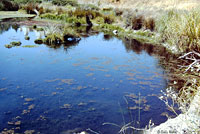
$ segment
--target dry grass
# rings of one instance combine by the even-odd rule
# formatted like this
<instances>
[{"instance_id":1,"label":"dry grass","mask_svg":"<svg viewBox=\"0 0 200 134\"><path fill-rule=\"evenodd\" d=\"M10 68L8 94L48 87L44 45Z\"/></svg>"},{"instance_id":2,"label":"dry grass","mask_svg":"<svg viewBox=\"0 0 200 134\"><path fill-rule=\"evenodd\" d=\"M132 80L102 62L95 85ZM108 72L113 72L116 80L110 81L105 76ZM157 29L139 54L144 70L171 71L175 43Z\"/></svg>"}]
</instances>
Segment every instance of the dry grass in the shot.
<instances>
[{"instance_id":1,"label":"dry grass","mask_svg":"<svg viewBox=\"0 0 200 134\"><path fill-rule=\"evenodd\" d=\"M120 0L117 2L114 0L78 0L79 3L88 3L96 5L103 8L109 7L123 9L127 9L136 10L142 14L144 14L151 17L157 15L162 11L173 9L175 7L177 8L175 9L188 10L189 10L200 5L200 3L196 0L166 0L168 1L160 0Z\"/></svg>"}]
</instances>

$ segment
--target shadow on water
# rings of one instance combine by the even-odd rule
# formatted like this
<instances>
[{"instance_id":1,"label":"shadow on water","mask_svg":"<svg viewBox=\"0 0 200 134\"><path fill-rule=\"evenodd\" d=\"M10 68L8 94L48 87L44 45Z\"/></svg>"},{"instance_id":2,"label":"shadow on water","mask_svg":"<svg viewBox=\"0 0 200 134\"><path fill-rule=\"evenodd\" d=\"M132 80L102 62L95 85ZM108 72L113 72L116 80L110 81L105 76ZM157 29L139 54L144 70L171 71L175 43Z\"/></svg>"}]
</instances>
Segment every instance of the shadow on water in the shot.
<instances>
[{"instance_id":1,"label":"shadow on water","mask_svg":"<svg viewBox=\"0 0 200 134\"><path fill-rule=\"evenodd\" d=\"M167 80L165 77L165 72L159 63L158 55L163 55L167 51L161 47L157 47L147 44L142 44L135 40L125 38L121 40L106 34L99 33L95 31L90 27L77 27L73 28L81 35L81 40L59 45L38 45L33 42L38 36L43 37L42 33L40 33L32 28L22 25L10 25L5 23L1 25L0 39L5 44L0 44L0 96L1 100L0 105L0 131L12 130L18 133L30 132L52 134L70 134L76 132L84 131L89 128L101 134L114 134L118 132L122 126L128 123L139 128L144 128L151 120L157 125L167 120L166 115L174 116L158 98L160 94L160 90L165 89L167 85ZM3 46L14 40L22 42L22 46L8 49ZM28 44L38 46L33 48L23 48L23 46ZM24 39L25 35L31 37L28 41ZM110 123L117 124L119 127L108 124ZM166 56L166 60L171 56Z\"/></svg>"}]
</instances>

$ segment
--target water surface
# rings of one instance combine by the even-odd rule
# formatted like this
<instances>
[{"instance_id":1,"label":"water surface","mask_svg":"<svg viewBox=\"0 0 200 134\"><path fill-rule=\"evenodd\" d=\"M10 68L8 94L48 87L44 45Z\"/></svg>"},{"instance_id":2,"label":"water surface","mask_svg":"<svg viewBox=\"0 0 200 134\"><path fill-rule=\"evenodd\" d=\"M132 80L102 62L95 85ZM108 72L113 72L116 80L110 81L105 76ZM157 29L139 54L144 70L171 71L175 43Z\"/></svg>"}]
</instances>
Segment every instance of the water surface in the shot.
<instances>
[{"instance_id":1,"label":"water surface","mask_svg":"<svg viewBox=\"0 0 200 134\"><path fill-rule=\"evenodd\" d=\"M141 50L137 52L138 44L131 44L135 50L128 49L128 46L118 39L113 37L111 38L107 35L103 35L102 33L84 38L78 44L71 46L61 46L57 48L51 48L45 45L37 45L33 42L36 38L43 37L43 33L34 30L25 26L14 26L10 25L5 29L1 31L0 40L1 41L0 48L0 132L4 129L15 129L15 132L22 133L28 130L34 130L36 133L49 134L69 133L74 131L79 132L89 128L101 134L115 134L121 129L112 125L101 125L107 122L116 124L120 126L132 122L132 125L139 128L145 127L151 119L157 125L163 122L167 119L163 114L167 111L165 105L158 98L161 90L166 88L167 84L164 78L164 70L158 64L158 59L150 55L145 51ZM8 49L3 46L13 41L21 41L23 46ZM30 48L24 48L23 45L35 45L38 47ZM30 40L24 40L25 35L30 36Z\"/></svg>"}]
</instances>

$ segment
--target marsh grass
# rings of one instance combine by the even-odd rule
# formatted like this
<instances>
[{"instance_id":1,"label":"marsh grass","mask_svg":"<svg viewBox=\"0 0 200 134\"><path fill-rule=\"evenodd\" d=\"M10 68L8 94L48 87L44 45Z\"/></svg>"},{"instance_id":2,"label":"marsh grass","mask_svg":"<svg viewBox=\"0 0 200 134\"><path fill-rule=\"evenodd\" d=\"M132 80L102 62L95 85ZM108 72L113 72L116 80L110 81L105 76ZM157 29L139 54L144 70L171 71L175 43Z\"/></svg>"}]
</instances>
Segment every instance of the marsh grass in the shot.
<instances>
[{"instance_id":1,"label":"marsh grass","mask_svg":"<svg viewBox=\"0 0 200 134\"><path fill-rule=\"evenodd\" d=\"M172 46L176 46L181 52L187 52L191 50L193 50L200 51L200 9L194 9L189 12L187 11L182 11L172 10L167 13L164 15L162 17L158 22L157 20L156 26L157 32L159 32L161 36L160 35L160 40L161 42L165 42Z\"/></svg>"}]
</instances>

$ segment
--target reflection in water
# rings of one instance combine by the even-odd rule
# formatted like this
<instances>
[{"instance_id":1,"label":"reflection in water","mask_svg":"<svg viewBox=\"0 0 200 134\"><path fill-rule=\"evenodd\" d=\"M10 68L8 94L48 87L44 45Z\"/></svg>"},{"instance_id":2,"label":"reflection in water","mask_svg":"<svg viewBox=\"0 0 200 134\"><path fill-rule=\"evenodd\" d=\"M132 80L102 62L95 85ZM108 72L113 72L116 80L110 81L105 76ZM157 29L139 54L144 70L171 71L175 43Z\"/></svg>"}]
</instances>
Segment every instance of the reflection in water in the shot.
<instances>
[{"instance_id":1,"label":"reflection in water","mask_svg":"<svg viewBox=\"0 0 200 134\"><path fill-rule=\"evenodd\" d=\"M163 69L158 64L158 60L150 55L156 55L156 53L161 53L162 48L156 48L150 45L145 44L141 44L135 40L123 39L124 44L119 40L108 35L99 34L91 29L83 28L82 30L80 27L76 29L85 37L78 42L68 44L51 46L45 45L41 45L35 48L28 48L18 47L9 49L5 48L3 43L0 46L0 104L0 133L4 129L12 130L18 133L23 133L29 131L37 133L46 133L50 134L61 133L65 134L79 132L89 128L99 133L108 134L118 133L119 129L111 125L105 125L106 122L114 123L122 126L127 123L131 123L134 127L144 127L148 125L150 118L155 124L159 124L168 119L162 114L165 112L171 113L167 111L165 105L156 97L160 95L160 90L166 88L166 81L164 77ZM22 42L22 46L29 44L37 45L33 42L38 36L36 31L30 27L20 26L22 31L7 26L7 28L2 28L4 32L1 32L0 40L3 40L5 44L11 42L10 37L15 36ZM29 41L24 39L24 35L31 36ZM88 36L82 31L86 31L92 36ZM42 33L38 35L44 36Z\"/></svg>"}]
</instances>

